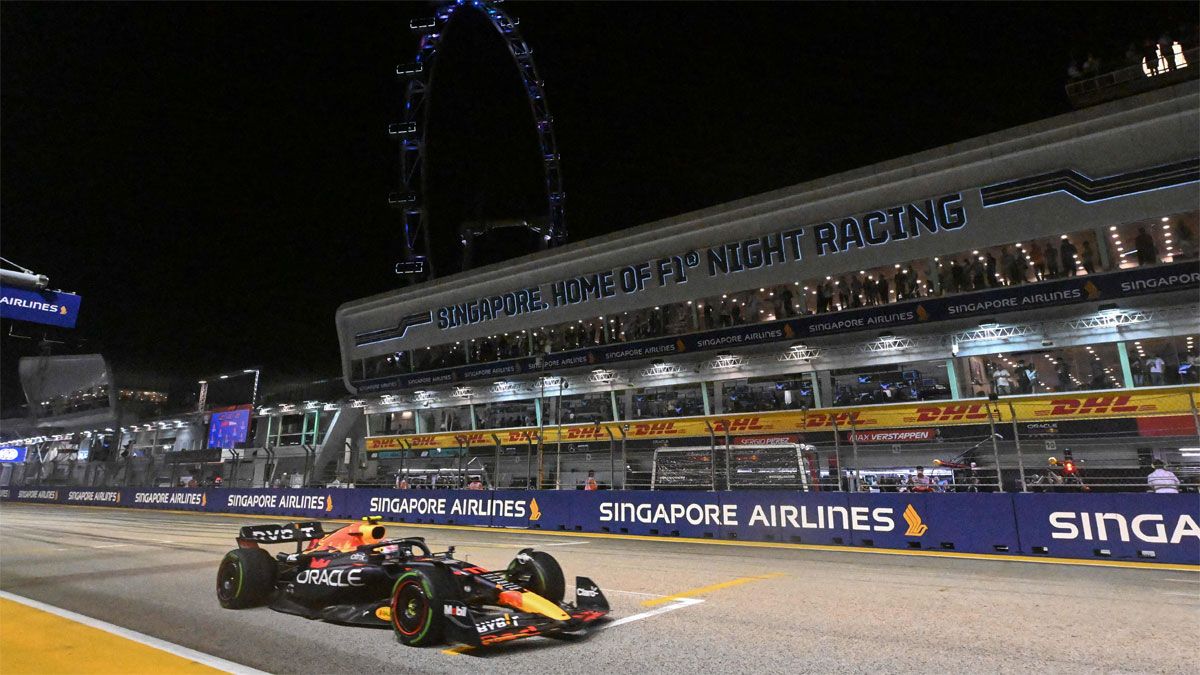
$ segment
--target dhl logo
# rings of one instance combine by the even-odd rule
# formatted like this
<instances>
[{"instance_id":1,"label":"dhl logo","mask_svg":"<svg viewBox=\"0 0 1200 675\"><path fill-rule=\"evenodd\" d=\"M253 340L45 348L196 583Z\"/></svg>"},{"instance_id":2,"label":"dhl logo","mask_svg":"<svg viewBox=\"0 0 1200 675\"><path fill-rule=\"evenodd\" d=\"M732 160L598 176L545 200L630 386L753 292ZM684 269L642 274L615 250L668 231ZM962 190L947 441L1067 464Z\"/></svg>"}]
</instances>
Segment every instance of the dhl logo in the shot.
<instances>
[{"instance_id":1,"label":"dhl logo","mask_svg":"<svg viewBox=\"0 0 1200 675\"><path fill-rule=\"evenodd\" d=\"M1132 397L1128 395L1110 395L1108 396L1095 396L1080 398L1068 398L1054 399L1050 401L1051 408L1047 410L1039 410L1034 412L1039 415L1060 416L1087 415L1113 413L1127 413L1143 411L1152 411L1158 408L1154 405L1140 406L1130 404Z\"/></svg>"},{"instance_id":2,"label":"dhl logo","mask_svg":"<svg viewBox=\"0 0 1200 675\"><path fill-rule=\"evenodd\" d=\"M634 424L629 431L629 436L649 436L680 435L685 433L685 431L677 427L675 422L662 422L640 423Z\"/></svg>"},{"instance_id":3,"label":"dhl logo","mask_svg":"<svg viewBox=\"0 0 1200 675\"><path fill-rule=\"evenodd\" d=\"M469 434L461 434L455 435L455 441L461 445L485 444L491 442L486 433L471 433Z\"/></svg>"},{"instance_id":4,"label":"dhl logo","mask_svg":"<svg viewBox=\"0 0 1200 675\"><path fill-rule=\"evenodd\" d=\"M419 435L410 437L409 442L411 446L439 446L437 435Z\"/></svg>"},{"instance_id":5,"label":"dhl logo","mask_svg":"<svg viewBox=\"0 0 1200 675\"><path fill-rule=\"evenodd\" d=\"M538 435L536 431L510 431L502 437L505 443L531 442L538 440Z\"/></svg>"},{"instance_id":6,"label":"dhl logo","mask_svg":"<svg viewBox=\"0 0 1200 675\"><path fill-rule=\"evenodd\" d=\"M836 423L837 427L856 425L871 425L876 424L877 420L863 418L861 412L855 411L844 413L809 413L804 420L804 427L809 429L816 428L832 428Z\"/></svg>"},{"instance_id":7,"label":"dhl logo","mask_svg":"<svg viewBox=\"0 0 1200 675\"><path fill-rule=\"evenodd\" d=\"M906 418L906 421L927 422L939 422L973 420L986 420L990 417L986 404L980 403L974 404L955 404L924 406L919 406L916 410L916 416L912 418Z\"/></svg>"},{"instance_id":8,"label":"dhl logo","mask_svg":"<svg viewBox=\"0 0 1200 675\"><path fill-rule=\"evenodd\" d=\"M761 417L742 417L738 418L734 418L718 420L712 425L715 432L738 432L764 430L772 428L771 426L760 424Z\"/></svg>"},{"instance_id":9,"label":"dhl logo","mask_svg":"<svg viewBox=\"0 0 1200 675\"><path fill-rule=\"evenodd\" d=\"M570 428L566 429L565 438L570 440L581 439L593 440L609 438L607 431L603 427L595 426L585 427Z\"/></svg>"},{"instance_id":10,"label":"dhl logo","mask_svg":"<svg viewBox=\"0 0 1200 675\"><path fill-rule=\"evenodd\" d=\"M394 437L388 437L386 438L368 438L366 444L366 450L371 451L400 449L404 448L402 440Z\"/></svg>"}]
</instances>

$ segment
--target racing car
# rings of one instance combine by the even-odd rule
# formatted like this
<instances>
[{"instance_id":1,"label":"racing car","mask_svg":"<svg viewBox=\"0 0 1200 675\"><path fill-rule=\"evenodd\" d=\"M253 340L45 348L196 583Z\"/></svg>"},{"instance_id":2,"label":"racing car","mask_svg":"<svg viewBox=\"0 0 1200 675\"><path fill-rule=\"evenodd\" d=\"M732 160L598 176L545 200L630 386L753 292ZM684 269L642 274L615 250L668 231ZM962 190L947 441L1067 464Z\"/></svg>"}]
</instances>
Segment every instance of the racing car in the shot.
<instances>
[{"instance_id":1,"label":"racing car","mask_svg":"<svg viewBox=\"0 0 1200 675\"><path fill-rule=\"evenodd\" d=\"M273 610L336 623L392 628L400 643L416 647L452 642L483 646L534 636L584 632L609 613L609 604L598 586L587 577L576 577L574 603L564 603L565 585L562 569L552 555L529 548L520 550L504 571L490 571L454 558L454 547L434 554L421 537L387 538L379 517L369 517L326 534L318 521L241 527L235 548L224 555L217 572L217 597L222 608L241 609L267 604ZM261 545L296 543L296 552L269 554Z\"/></svg>"}]
</instances>

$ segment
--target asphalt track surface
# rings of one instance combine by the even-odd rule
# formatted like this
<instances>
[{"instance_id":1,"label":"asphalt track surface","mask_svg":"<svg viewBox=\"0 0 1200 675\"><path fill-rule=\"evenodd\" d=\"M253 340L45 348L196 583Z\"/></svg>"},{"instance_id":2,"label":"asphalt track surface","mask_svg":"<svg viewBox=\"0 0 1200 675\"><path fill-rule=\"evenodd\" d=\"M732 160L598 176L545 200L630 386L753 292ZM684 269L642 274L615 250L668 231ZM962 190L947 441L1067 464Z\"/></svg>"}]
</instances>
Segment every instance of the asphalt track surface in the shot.
<instances>
[{"instance_id":1,"label":"asphalt track surface","mask_svg":"<svg viewBox=\"0 0 1200 675\"><path fill-rule=\"evenodd\" d=\"M276 673L395 672L445 673L589 671L622 673L947 671L968 672L1194 672L1200 653L1200 573L1181 571L1094 567L555 535L509 531L391 526L389 536L425 536L435 551L455 544L458 556L485 567L503 568L520 547L538 546L559 558L570 583L576 573L594 579L614 606L611 622L584 638L567 640L536 638L483 649L409 648L396 642L390 631L332 625L261 609L221 610L214 595L216 566L242 524L280 519L11 504L0 507L0 589L254 668ZM20 625L1 628L13 640Z\"/></svg>"}]
</instances>

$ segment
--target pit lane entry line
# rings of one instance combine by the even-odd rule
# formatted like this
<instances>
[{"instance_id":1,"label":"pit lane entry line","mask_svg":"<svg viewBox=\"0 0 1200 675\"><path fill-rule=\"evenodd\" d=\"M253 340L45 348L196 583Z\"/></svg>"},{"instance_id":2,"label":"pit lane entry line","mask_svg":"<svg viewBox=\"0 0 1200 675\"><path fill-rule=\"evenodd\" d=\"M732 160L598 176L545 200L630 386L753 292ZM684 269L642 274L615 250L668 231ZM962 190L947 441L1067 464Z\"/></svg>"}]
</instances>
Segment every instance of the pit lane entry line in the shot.
<instances>
[{"instance_id":1,"label":"pit lane entry line","mask_svg":"<svg viewBox=\"0 0 1200 675\"><path fill-rule=\"evenodd\" d=\"M261 671L106 622L5 591L0 591L0 607L4 607L3 662L5 673L205 673L220 672L251 675L268 675Z\"/></svg>"}]
</instances>

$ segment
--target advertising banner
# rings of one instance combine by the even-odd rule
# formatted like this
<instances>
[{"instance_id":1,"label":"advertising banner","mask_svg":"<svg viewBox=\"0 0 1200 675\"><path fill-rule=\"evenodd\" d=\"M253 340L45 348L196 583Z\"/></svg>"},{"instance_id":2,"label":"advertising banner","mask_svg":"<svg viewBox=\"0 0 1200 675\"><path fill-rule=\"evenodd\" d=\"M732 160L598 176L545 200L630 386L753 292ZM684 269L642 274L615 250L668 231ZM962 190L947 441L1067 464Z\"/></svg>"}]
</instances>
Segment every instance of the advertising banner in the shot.
<instances>
[{"instance_id":1,"label":"advertising banner","mask_svg":"<svg viewBox=\"0 0 1200 675\"><path fill-rule=\"evenodd\" d=\"M27 448L22 446L9 446L0 448L0 463L15 463L24 462L27 454Z\"/></svg>"},{"instance_id":2,"label":"advertising banner","mask_svg":"<svg viewBox=\"0 0 1200 675\"><path fill-rule=\"evenodd\" d=\"M541 430L544 444L563 442L652 439L691 438L715 439L720 446L725 436L795 435L799 432L841 431L861 443L925 442L937 437L933 427L1010 423L1015 417L1028 428L1031 423L1060 424L1076 420L1177 416L1192 410L1188 390L1177 389L1170 391L1133 391L1117 394L1061 394L1015 397L997 403L981 400L881 405L868 407L782 411L735 415L548 426ZM520 428L372 437L366 440L366 451L492 446L498 440L502 446L537 442L538 428Z\"/></svg>"},{"instance_id":3,"label":"advertising banner","mask_svg":"<svg viewBox=\"0 0 1200 675\"><path fill-rule=\"evenodd\" d=\"M1023 548L1027 554L1077 558L1103 558L1200 564L1200 501L1195 494L1016 494L1011 496Z\"/></svg>"},{"instance_id":4,"label":"advertising banner","mask_svg":"<svg viewBox=\"0 0 1200 675\"><path fill-rule=\"evenodd\" d=\"M356 500L355 491L347 489L318 490L304 489L265 490L259 489L222 489L208 491L208 498L213 501L209 509L234 513L275 514L312 518L356 517L358 503L349 503ZM347 503L341 504L342 508L334 508L344 499Z\"/></svg>"},{"instance_id":5,"label":"advertising banner","mask_svg":"<svg viewBox=\"0 0 1200 675\"><path fill-rule=\"evenodd\" d=\"M850 542L855 545L902 549L945 550L1016 554L1021 552L1016 520L1012 512L1011 495L998 493L927 494L909 493L892 493L874 494L850 493L847 500L853 516L869 512L870 517L862 523L855 521Z\"/></svg>"},{"instance_id":6,"label":"advertising banner","mask_svg":"<svg viewBox=\"0 0 1200 675\"><path fill-rule=\"evenodd\" d=\"M74 294L57 291L38 291L4 286L0 286L0 318L4 318L74 329L81 304L81 297Z\"/></svg>"},{"instance_id":7,"label":"advertising banner","mask_svg":"<svg viewBox=\"0 0 1200 675\"><path fill-rule=\"evenodd\" d=\"M177 510L219 510L215 508L207 509L207 495L204 490L194 489L152 488L125 488L123 494L120 505L129 507Z\"/></svg>"},{"instance_id":8,"label":"advertising banner","mask_svg":"<svg viewBox=\"0 0 1200 675\"><path fill-rule=\"evenodd\" d=\"M920 550L1095 560L1105 559L1200 565L1200 502L1194 494L1026 494L1018 493L886 494L776 491L517 491L346 489L255 489L53 488L31 486L0 488L0 500L13 501L255 514L292 518L357 519L371 514L397 523L484 526L556 531ZM394 527L391 536L403 536L403 531Z\"/></svg>"}]
</instances>

